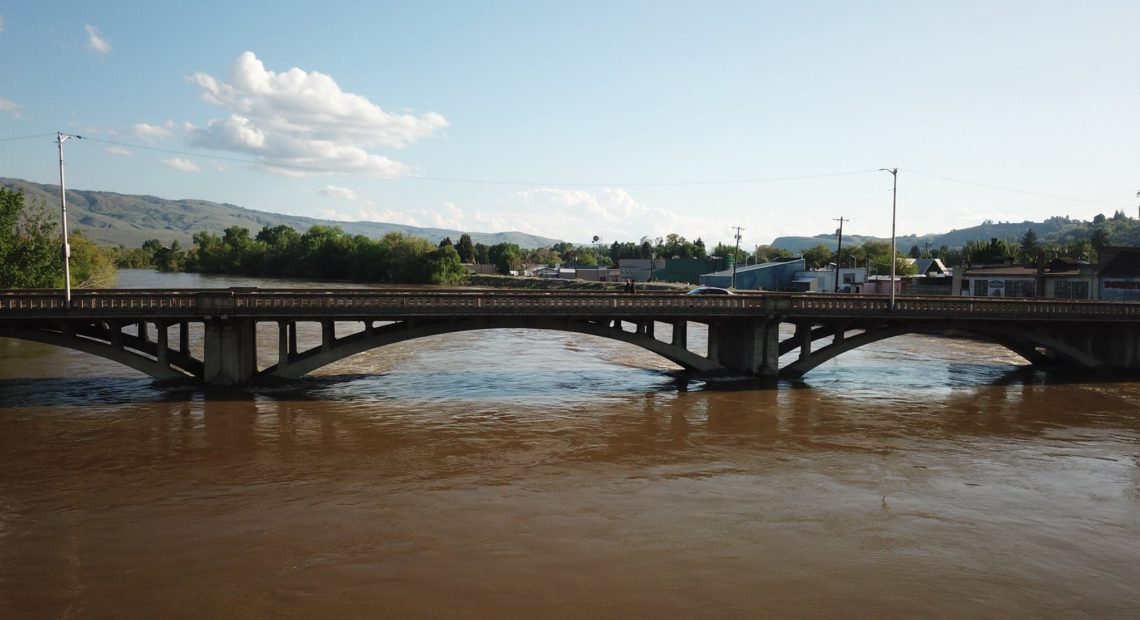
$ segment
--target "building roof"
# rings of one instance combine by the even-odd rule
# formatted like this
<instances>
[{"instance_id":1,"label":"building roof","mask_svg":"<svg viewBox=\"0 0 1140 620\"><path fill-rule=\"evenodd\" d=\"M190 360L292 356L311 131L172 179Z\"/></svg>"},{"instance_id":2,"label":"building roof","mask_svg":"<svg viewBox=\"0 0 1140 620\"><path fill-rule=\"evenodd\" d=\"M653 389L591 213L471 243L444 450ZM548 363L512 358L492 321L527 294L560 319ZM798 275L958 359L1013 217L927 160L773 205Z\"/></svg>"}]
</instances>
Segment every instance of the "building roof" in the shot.
<instances>
[{"instance_id":1,"label":"building roof","mask_svg":"<svg viewBox=\"0 0 1140 620\"><path fill-rule=\"evenodd\" d=\"M803 262L803 258L797 258L789 260L774 261L752 265L743 266L737 265L736 270L737 275L743 272L753 271L768 268L786 266L790 264L794 265L795 262ZM731 276L734 269L728 269L702 275L723 276Z\"/></svg>"},{"instance_id":2,"label":"building roof","mask_svg":"<svg viewBox=\"0 0 1140 620\"><path fill-rule=\"evenodd\" d=\"M1140 276L1140 248L1121 248L1106 248L1105 254L1108 258L1102 265L1099 274L1103 277L1133 277Z\"/></svg>"},{"instance_id":3,"label":"building roof","mask_svg":"<svg viewBox=\"0 0 1140 620\"><path fill-rule=\"evenodd\" d=\"M920 274L928 275L933 272L942 275L949 273L949 269L945 266L939 258L925 258L921 259L916 259L915 262L917 268Z\"/></svg>"},{"instance_id":4,"label":"building roof","mask_svg":"<svg viewBox=\"0 0 1140 620\"><path fill-rule=\"evenodd\" d=\"M1009 267L983 267L975 269L969 269L965 271L964 276L975 277L994 276L1017 277L1035 277L1039 274L1036 267L1014 266Z\"/></svg>"}]
</instances>

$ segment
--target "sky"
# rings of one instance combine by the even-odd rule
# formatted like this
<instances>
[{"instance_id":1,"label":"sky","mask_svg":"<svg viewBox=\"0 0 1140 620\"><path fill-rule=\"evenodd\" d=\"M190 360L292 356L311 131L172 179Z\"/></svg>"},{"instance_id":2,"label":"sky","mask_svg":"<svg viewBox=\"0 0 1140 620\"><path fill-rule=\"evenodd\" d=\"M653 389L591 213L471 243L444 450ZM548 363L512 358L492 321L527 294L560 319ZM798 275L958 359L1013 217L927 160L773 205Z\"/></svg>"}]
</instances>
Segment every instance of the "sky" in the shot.
<instances>
[{"instance_id":1,"label":"sky","mask_svg":"<svg viewBox=\"0 0 1140 620\"><path fill-rule=\"evenodd\" d=\"M369 220L478 232L521 231L574 242L635 241L672 234L731 244L739 226L742 248L771 242L776 236L832 233L844 217L844 234L891 236L893 175L880 169L897 168L897 234L937 234L990 221L1038 221L1057 215L1089 220L1098 213L1140 215L1140 2L1099 0L832 2L570 0L451 2L138 1L0 0L0 176L59 183L58 131L84 137L64 142L67 188L227 202L252 209L348 221Z\"/></svg>"}]
</instances>

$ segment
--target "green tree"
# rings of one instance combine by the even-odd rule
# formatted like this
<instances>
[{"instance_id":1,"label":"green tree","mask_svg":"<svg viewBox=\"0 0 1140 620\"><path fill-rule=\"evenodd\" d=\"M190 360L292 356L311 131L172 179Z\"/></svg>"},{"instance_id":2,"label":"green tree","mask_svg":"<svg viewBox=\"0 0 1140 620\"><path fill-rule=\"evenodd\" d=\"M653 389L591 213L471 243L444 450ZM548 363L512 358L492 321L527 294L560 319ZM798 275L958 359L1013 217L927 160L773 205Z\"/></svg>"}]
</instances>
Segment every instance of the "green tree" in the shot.
<instances>
[{"instance_id":1,"label":"green tree","mask_svg":"<svg viewBox=\"0 0 1140 620\"><path fill-rule=\"evenodd\" d=\"M816 269L826 266L834 253L826 246L822 244L819 244L814 247L804 251L802 255L805 261L806 266L810 269Z\"/></svg>"},{"instance_id":2,"label":"green tree","mask_svg":"<svg viewBox=\"0 0 1140 620\"><path fill-rule=\"evenodd\" d=\"M1030 227L1025 232L1020 242L1025 262L1031 262L1035 260L1039 252L1041 252L1042 248L1038 239L1036 232Z\"/></svg>"},{"instance_id":3,"label":"green tree","mask_svg":"<svg viewBox=\"0 0 1140 620\"><path fill-rule=\"evenodd\" d=\"M0 288L58 288L63 286L63 273L61 251L61 244L55 233L56 226L47 216L46 208L42 202L25 207L23 193L0 187Z\"/></svg>"},{"instance_id":4,"label":"green tree","mask_svg":"<svg viewBox=\"0 0 1140 620\"><path fill-rule=\"evenodd\" d=\"M81 234L70 235L71 252L70 263L70 273L73 286L77 288L112 288L117 280L116 266L110 252L101 248Z\"/></svg>"},{"instance_id":5,"label":"green tree","mask_svg":"<svg viewBox=\"0 0 1140 620\"><path fill-rule=\"evenodd\" d=\"M489 264L491 263L489 251L489 247L482 243L476 243L474 248L475 252L475 262L478 264Z\"/></svg>"},{"instance_id":6,"label":"green tree","mask_svg":"<svg viewBox=\"0 0 1140 620\"><path fill-rule=\"evenodd\" d=\"M505 275L512 271L520 269L522 265L522 253L520 249L516 244L510 243L499 243L489 248L489 255L490 263L494 264L498 272Z\"/></svg>"},{"instance_id":7,"label":"green tree","mask_svg":"<svg viewBox=\"0 0 1140 620\"><path fill-rule=\"evenodd\" d=\"M0 188L0 288L60 288L64 285L61 242L56 233L57 228L42 200L30 205L25 205L23 193ZM75 288L108 287L113 286L116 276L115 263L111 252L97 246L80 234L69 235L71 284Z\"/></svg>"},{"instance_id":8,"label":"green tree","mask_svg":"<svg viewBox=\"0 0 1140 620\"><path fill-rule=\"evenodd\" d=\"M754 251L755 259L757 264L773 261L780 258L791 258L795 254L789 250L768 245L757 245Z\"/></svg>"},{"instance_id":9,"label":"green tree","mask_svg":"<svg viewBox=\"0 0 1140 620\"><path fill-rule=\"evenodd\" d=\"M458 242L456 245L456 249L460 257L461 262L468 263L475 263L475 257L474 247L470 234L463 233L460 237Z\"/></svg>"},{"instance_id":10,"label":"green tree","mask_svg":"<svg viewBox=\"0 0 1140 620\"><path fill-rule=\"evenodd\" d=\"M427 257L427 279L429 283L439 285L447 285L458 284L466 281L467 273L461 262L459 254L453 246L447 244L430 253Z\"/></svg>"},{"instance_id":11,"label":"green tree","mask_svg":"<svg viewBox=\"0 0 1140 620\"><path fill-rule=\"evenodd\" d=\"M1089 240L1091 244L1096 252L1098 257L1103 253L1104 248L1110 244L1111 238L1107 230L1102 226L1094 229L1091 234Z\"/></svg>"},{"instance_id":12,"label":"green tree","mask_svg":"<svg viewBox=\"0 0 1140 620\"><path fill-rule=\"evenodd\" d=\"M181 249L178 240L173 240L169 248L159 247L154 254L154 264L157 269L164 272L174 272L185 270L187 259L186 252Z\"/></svg>"}]
</instances>

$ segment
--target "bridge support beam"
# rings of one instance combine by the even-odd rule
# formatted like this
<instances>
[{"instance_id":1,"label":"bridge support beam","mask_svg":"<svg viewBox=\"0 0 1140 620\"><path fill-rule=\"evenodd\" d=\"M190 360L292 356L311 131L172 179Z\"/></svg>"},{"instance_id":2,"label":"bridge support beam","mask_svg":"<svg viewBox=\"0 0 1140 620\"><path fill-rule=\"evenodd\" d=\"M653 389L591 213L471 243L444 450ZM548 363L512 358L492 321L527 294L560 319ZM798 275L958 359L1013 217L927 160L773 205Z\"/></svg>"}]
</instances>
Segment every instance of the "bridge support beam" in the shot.
<instances>
[{"instance_id":1,"label":"bridge support beam","mask_svg":"<svg viewBox=\"0 0 1140 620\"><path fill-rule=\"evenodd\" d=\"M249 319L221 318L209 319L205 323L204 354L204 371L203 382L209 385L244 385L257 373L257 358L255 321Z\"/></svg>"},{"instance_id":2,"label":"bridge support beam","mask_svg":"<svg viewBox=\"0 0 1140 620\"><path fill-rule=\"evenodd\" d=\"M763 319L731 319L709 324L709 347L708 356L733 372L751 376L776 376L779 371L779 321Z\"/></svg>"},{"instance_id":3,"label":"bridge support beam","mask_svg":"<svg viewBox=\"0 0 1140 620\"><path fill-rule=\"evenodd\" d=\"M157 336L156 363L163 369L169 369L169 354L167 325L161 321L155 321Z\"/></svg>"},{"instance_id":4,"label":"bridge support beam","mask_svg":"<svg viewBox=\"0 0 1140 620\"><path fill-rule=\"evenodd\" d=\"M688 321L684 320L672 322L672 333L671 344L682 349L687 349Z\"/></svg>"}]
</instances>

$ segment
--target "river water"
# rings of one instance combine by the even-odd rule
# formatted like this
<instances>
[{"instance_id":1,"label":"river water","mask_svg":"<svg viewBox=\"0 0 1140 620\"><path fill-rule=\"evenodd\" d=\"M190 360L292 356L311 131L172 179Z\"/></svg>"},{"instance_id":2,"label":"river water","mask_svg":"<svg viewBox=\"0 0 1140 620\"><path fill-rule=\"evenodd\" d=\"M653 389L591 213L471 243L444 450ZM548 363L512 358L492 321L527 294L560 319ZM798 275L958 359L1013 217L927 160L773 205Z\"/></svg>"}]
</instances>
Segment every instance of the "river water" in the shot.
<instances>
[{"instance_id":1,"label":"river water","mask_svg":"<svg viewBox=\"0 0 1140 620\"><path fill-rule=\"evenodd\" d=\"M853 351L816 368L802 384L758 385L685 379L655 355L623 343L561 332L501 330L439 336L367 352L329 367L294 385L244 392L157 386L134 371L80 353L0 337L0 618L121 617L679 618L798 617L1132 617L1140 603L1140 383L1077 380L1034 372L1003 348L963 341L903 336ZM249 280L128 271L122 287L249 286Z\"/></svg>"}]
</instances>

